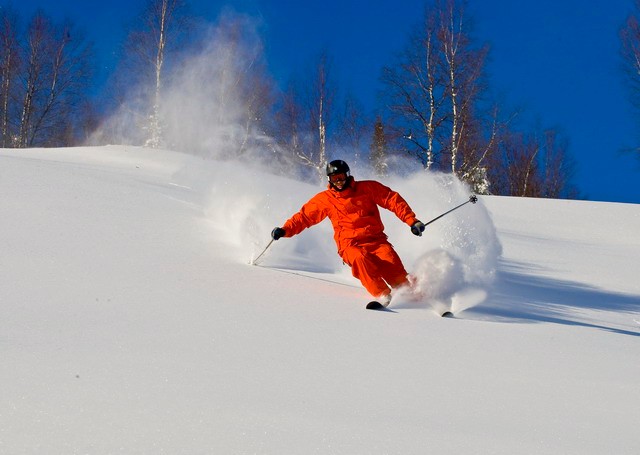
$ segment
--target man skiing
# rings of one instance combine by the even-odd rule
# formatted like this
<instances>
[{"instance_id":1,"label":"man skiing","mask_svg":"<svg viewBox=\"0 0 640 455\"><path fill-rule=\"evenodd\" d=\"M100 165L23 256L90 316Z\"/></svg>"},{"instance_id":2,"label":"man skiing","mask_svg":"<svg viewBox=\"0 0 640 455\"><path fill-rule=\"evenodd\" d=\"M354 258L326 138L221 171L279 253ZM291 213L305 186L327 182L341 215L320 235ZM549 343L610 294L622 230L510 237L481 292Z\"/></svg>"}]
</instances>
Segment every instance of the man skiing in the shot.
<instances>
[{"instance_id":1,"label":"man skiing","mask_svg":"<svg viewBox=\"0 0 640 455\"><path fill-rule=\"evenodd\" d=\"M280 227L274 228L271 235L275 241L283 237L291 237L329 217L334 230L334 236L339 254L345 263L351 267L353 276L359 279L368 292L386 307L391 299L391 289L408 284L407 273L399 256L387 239L381 219L378 206L392 211L398 218L409 226L414 235L421 236L425 226L417 217L405 200L396 192L376 181L371 180L355 181L346 162L337 159L327 164L326 171L329 183L327 189L315 195L295 214Z\"/></svg>"}]
</instances>

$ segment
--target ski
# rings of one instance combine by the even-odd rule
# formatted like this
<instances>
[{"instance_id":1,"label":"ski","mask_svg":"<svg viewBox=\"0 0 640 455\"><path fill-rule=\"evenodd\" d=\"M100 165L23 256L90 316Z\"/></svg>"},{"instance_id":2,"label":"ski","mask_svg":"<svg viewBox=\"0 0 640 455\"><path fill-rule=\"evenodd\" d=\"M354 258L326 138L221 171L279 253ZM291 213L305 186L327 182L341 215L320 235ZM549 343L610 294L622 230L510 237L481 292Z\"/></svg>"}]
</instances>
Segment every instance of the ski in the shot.
<instances>
[{"instance_id":1,"label":"ski","mask_svg":"<svg viewBox=\"0 0 640 455\"><path fill-rule=\"evenodd\" d=\"M371 301L366 305L366 309L371 310L386 311L390 311L390 310L379 302L377 301ZM444 318L455 318L455 316L453 312L449 311L444 312L439 315Z\"/></svg>"}]
</instances>

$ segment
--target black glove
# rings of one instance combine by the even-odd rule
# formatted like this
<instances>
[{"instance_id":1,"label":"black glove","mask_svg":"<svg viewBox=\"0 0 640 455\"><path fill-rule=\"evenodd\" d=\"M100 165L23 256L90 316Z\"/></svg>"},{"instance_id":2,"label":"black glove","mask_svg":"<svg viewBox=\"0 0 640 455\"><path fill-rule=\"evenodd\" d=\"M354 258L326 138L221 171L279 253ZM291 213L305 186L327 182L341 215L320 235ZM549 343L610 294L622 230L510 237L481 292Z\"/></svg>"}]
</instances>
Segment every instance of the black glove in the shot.
<instances>
[{"instance_id":1,"label":"black glove","mask_svg":"<svg viewBox=\"0 0 640 455\"><path fill-rule=\"evenodd\" d=\"M271 234L271 238L272 236L273 240L277 240L284 236L285 236L286 233L285 230L280 227L276 227L272 230Z\"/></svg>"},{"instance_id":2,"label":"black glove","mask_svg":"<svg viewBox=\"0 0 640 455\"><path fill-rule=\"evenodd\" d=\"M414 235L419 236L421 236L423 231L425 230L425 224L418 220L411 226L411 231Z\"/></svg>"}]
</instances>

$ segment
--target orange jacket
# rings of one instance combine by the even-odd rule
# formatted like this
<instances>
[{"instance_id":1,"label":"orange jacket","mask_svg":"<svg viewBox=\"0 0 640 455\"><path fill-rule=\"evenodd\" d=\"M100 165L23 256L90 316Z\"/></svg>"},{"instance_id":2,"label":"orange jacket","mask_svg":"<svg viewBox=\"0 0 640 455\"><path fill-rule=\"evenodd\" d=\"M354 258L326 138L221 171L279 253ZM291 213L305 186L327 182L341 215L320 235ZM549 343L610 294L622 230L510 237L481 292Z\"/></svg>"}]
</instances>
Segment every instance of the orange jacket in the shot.
<instances>
[{"instance_id":1,"label":"orange jacket","mask_svg":"<svg viewBox=\"0 0 640 455\"><path fill-rule=\"evenodd\" d=\"M291 237L329 217L334 229L334 237L340 255L346 247L366 243L384 241L388 237L383 233L384 227L380 217L378 205L391 211L402 221L410 226L417 221L415 214L405 200L396 192L376 181L356 181L351 178L349 187L339 193L329 185L327 190L317 194L302 206L301 210L286 221L283 227L286 237Z\"/></svg>"}]
</instances>

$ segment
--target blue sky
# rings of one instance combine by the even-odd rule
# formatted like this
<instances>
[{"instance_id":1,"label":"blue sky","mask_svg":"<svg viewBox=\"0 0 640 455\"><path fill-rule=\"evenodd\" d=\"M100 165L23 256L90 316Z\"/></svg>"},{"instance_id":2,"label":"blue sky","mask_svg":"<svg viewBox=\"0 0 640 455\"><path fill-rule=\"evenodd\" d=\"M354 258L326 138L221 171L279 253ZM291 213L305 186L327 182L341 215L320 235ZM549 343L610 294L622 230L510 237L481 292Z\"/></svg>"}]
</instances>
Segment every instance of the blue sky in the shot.
<instances>
[{"instance_id":1,"label":"blue sky","mask_svg":"<svg viewBox=\"0 0 640 455\"><path fill-rule=\"evenodd\" d=\"M576 0L542 0L513 2L509 0L470 0L468 6L469 17L473 19L475 41L491 45L490 58L486 68L494 94L510 108L522 108L525 121L560 130L569 139L569 151L577 162L576 182L584 197L593 200L640 203L640 161L620 151L640 141L640 132L629 103L620 66L618 31L633 6L633 0L584 1ZM327 49L332 57L341 90L353 92L367 107L374 108L379 86L380 67L393 62L393 55L405 46L408 31L422 16L424 4L423 0L370 0L364 9L360 1L334 0L312 1L288 0L190 0L193 11L214 21L223 6L229 6L260 19L267 50L267 58L272 74L283 80L307 65L320 50ZM82 1L78 0L23 0L18 7L26 16L39 7L58 18L69 17L79 26L85 29L95 43L103 77L109 72L126 24L139 13L145 0Z\"/></svg>"}]
</instances>

